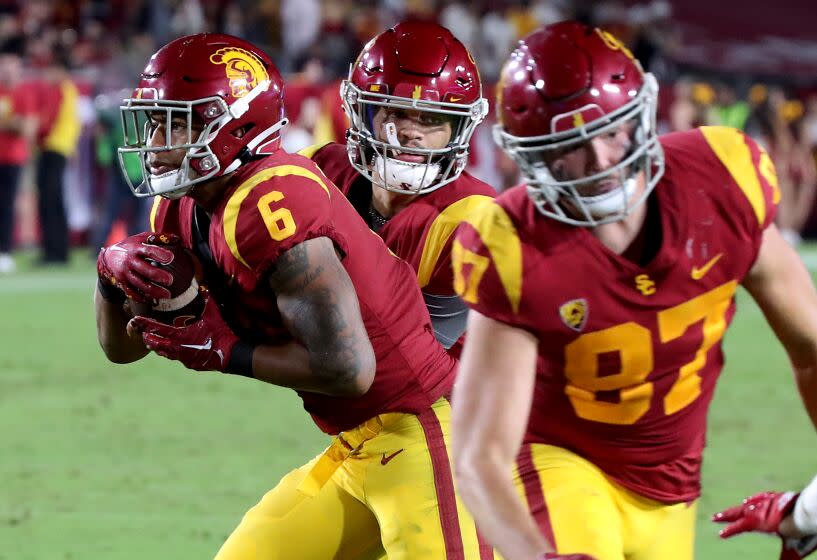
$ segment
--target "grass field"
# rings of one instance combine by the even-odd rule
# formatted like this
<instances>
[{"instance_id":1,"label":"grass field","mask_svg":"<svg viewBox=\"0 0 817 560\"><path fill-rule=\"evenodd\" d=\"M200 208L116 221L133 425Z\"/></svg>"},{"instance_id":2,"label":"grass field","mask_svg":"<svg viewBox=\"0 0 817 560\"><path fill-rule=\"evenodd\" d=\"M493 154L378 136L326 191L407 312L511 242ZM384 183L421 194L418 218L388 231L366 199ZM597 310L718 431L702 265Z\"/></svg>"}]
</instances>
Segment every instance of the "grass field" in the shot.
<instances>
[{"instance_id":1,"label":"grass field","mask_svg":"<svg viewBox=\"0 0 817 560\"><path fill-rule=\"evenodd\" d=\"M107 362L96 343L91 296L95 275L92 262L78 253L69 269L34 270L24 257L19 274L0 278L0 560L63 560L210 559L244 512L288 470L318 453L326 440L311 424L295 394L245 378L188 372L181 366L154 356L135 364L120 367ZM704 469L704 494L698 505L698 559L776 560L777 540L760 536L746 536L730 542L719 542L709 514L757 490L799 488L817 471L814 451L817 440L797 397L785 356L754 304L741 291L737 317L726 338L727 365L713 403Z\"/></svg>"}]
</instances>

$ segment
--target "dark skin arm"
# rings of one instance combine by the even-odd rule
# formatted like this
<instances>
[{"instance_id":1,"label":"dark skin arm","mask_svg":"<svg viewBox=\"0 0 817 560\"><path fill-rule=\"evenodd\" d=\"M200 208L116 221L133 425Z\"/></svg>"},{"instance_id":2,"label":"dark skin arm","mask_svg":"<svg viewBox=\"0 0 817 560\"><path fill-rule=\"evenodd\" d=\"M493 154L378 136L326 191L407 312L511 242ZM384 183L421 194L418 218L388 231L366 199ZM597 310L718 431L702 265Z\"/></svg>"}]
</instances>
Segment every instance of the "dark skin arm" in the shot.
<instances>
[{"instance_id":1,"label":"dark skin arm","mask_svg":"<svg viewBox=\"0 0 817 560\"><path fill-rule=\"evenodd\" d=\"M252 357L252 375L259 380L299 390L349 397L363 395L374 380L375 358L361 315L354 287L340 260L330 239L322 237L300 243L279 257L266 280L277 296L277 302L284 324L296 340L284 345L262 345L255 347ZM142 358L147 352L140 327L134 324L128 311L119 305L108 302L97 291L95 301L99 341L108 358L115 363L128 363Z\"/></svg>"},{"instance_id":2,"label":"dark skin arm","mask_svg":"<svg viewBox=\"0 0 817 560\"><path fill-rule=\"evenodd\" d=\"M286 327L297 341L279 346L258 346L253 355L253 373L256 378L274 384L302 390L341 396L356 396L364 394L369 388L374 378L375 356L361 317L357 296L351 280L342 265L331 240L323 236L300 243L278 258L268 278L269 285L276 292L278 307Z\"/></svg>"},{"instance_id":3,"label":"dark skin arm","mask_svg":"<svg viewBox=\"0 0 817 560\"><path fill-rule=\"evenodd\" d=\"M94 301L98 340L107 358L112 362L121 364L134 362L144 357L149 351L145 345L140 334L128 331L126 327L131 316L121 305L112 303L105 300L96 288L94 295Z\"/></svg>"}]
</instances>

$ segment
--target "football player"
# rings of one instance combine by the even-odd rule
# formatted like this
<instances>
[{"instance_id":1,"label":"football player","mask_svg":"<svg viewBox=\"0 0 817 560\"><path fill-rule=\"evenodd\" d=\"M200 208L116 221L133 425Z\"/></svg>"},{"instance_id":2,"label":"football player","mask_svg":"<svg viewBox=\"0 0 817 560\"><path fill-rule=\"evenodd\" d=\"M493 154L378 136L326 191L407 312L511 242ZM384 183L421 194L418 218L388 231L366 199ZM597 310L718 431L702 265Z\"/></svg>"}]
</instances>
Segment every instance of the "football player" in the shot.
<instances>
[{"instance_id":1,"label":"football player","mask_svg":"<svg viewBox=\"0 0 817 560\"><path fill-rule=\"evenodd\" d=\"M740 505L731 507L714 515L711 519L718 523L729 523L720 533L721 538L728 538L746 532L759 532L779 535L782 542L780 560L798 560L809 555L817 549L817 476L805 489L798 493L792 492L762 492L744 499Z\"/></svg>"},{"instance_id":2,"label":"football player","mask_svg":"<svg viewBox=\"0 0 817 560\"><path fill-rule=\"evenodd\" d=\"M734 291L742 284L756 301L790 356L808 414L817 421L817 294L806 269L772 223L779 195L773 162L762 148L736 129L708 127L657 137L655 121L657 85L620 41L605 31L574 22L562 22L538 29L522 40L504 64L498 89L496 140L521 169L525 183L508 191L460 225L454 243L455 286L472 309L454 399L454 457L458 486L480 529L508 560L528 559L549 550L590 553L600 560L681 560L693 558L693 535L707 412L723 362L721 338L734 315Z\"/></svg>"},{"instance_id":3,"label":"football player","mask_svg":"<svg viewBox=\"0 0 817 560\"><path fill-rule=\"evenodd\" d=\"M495 196L494 188L465 172L471 136L488 111L488 101L483 98L479 72L470 51L443 26L424 22L402 22L373 38L358 56L340 90L344 109L350 119L346 145L334 143L313 146L299 152L312 158L349 199L372 230L378 233L392 251L413 266L430 315L437 340L456 357L461 349L460 338L466 326L467 307L454 292L450 254L453 231L462 219Z\"/></svg>"},{"instance_id":4,"label":"football player","mask_svg":"<svg viewBox=\"0 0 817 560\"><path fill-rule=\"evenodd\" d=\"M269 57L253 45L228 35L200 34L173 40L152 56L134 92L121 108L126 142L120 157L136 153L143 163L144 182L131 185L137 196L156 196L150 226L159 235L140 234L103 250L98 259L100 278L95 296L99 342L112 362L132 362L152 351L192 368L242 375L296 390L319 428L335 437L325 452L308 464L289 473L249 511L218 553L218 560L367 558L385 554L390 558L487 558L493 551L479 539L472 520L455 496L447 446L451 411L446 397L452 388L455 362L435 339L412 268L391 253L312 160L278 149L284 124L282 79ZM137 300L168 298L169 273L148 261L166 262L171 253L156 238L191 249L203 264L206 303L200 320L179 328L129 313L125 295Z\"/></svg>"}]
</instances>

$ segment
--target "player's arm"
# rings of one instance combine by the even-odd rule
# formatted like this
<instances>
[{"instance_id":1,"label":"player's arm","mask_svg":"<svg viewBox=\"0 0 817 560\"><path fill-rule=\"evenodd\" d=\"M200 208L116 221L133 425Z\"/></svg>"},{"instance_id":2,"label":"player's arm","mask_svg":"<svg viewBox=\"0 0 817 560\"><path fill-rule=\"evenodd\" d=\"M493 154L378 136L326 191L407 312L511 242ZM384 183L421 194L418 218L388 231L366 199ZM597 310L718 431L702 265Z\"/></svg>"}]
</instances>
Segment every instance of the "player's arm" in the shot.
<instances>
[{"instance_id":1,"label":"player's arm","mask_svg":"<svg viewBox=\"0 0 817 560\"><path fill-rule=\"evenodd\" d=\"M492 319L472 310L468 320L468 331L452 400L453 454L457 485L463 500L474 516L477 527L507 560L536 558L551 549L515 490L512 480L513 468L527 425L534 387L537 341L530 333Z\"/></svg>"},{"instance_id":2,"label":"player's arm","mask_svg":"<svg viewBox=\"0 0 817 560\"><path fill-rule=\"evenodd\" d=\"M800 494L792 492L762 492L744 499L742 503L728 508L711 517L714 522L729 524L719 532L722 538L728 538L746 532L754 532L776 534L780 536L782 541L780 560L797 560L807 557L817 549L817 476Z\"/></svg>"},{"instance_id":3,"label":"player's arm","mask_svg":"<svg viewBox=\"0 0 817 560\"><path fill-rule=\"evenodd\" d=\"M285 325L296 340L289 343L277 345L255 345L240 339L223 318L212 294L207 293L204 309L198 321L181 327L166 325L146 317L137 316L130 321L129 328L141 334L147 347L162 356L182 362L188 368L201 371L218 371L251 377L273 384L298 390L352 397L364 394L373 383L375 368L374 353L362 320L354 288L335 251L333 242L327 237L316 237L297 244L277 257L266 280L276 293L278 307Z\"/></svg>"},{"instance_id":4,"label":"player's arm","mask_svg":"<svg viewBox=\"0 0 817 560\"><path fill-rule=\"evenodd\" d=\"M809 274L796 252L781 236L776 226L771 225L764 232L757 260L742 283L758 304L776 335L783 345L790 359L801 397L813 424L817 427L817 294Z\"/></svg>"},{"instance_id":5,"label":"player's arm","mask_svg":"<svg viewBox=\"0 0 817 560\"><path fill-rule=\"evenodd\" d=\"M253 372L255 377L272 383L309 391L345 396L363 395L374 380L375 356L362 319L355 289L330 239L325 237L318 237L298 244L280 256L276 261L268 282L277 295L277 304L286 327L299 343L289 344L284 354L281 347L258 347L253 355Z\"/></svg>"},{"instance_id":6,"label":"player's arm","mask_svg":"<svg viewBox=\"0 0 817 560\"><path fill-rule=\"evenodd\" d=\"M143 358L149 351L143 342L141 336L137 333L129 333L126 328L127 324L131 317L125 310L122 302L111 301L103 298L98 285L94 294L94 302L98 341L107 358L113 363L129 363Z\"/></svg>"},{"instance_id":7,"label":"player's arm","mask_svg":"<svg viewBox=\"0 0 817 560\"><path fill-rule=\"evenodd\" d=\"M132 316L124 309L127 297L141 301L154 298L166 297L168 292L165 286L170 280L169 273L149 264L150 260L164 262L172 256L169 251L158 246L162 243L170 244L179 242L174 236L156 236L148 231L127 238L100 251L97 261L98 282L94 294L94 303L98 340L107 358L114 363L128 363L141 359L149 352L139 334L126 328Z\"/></svg>"},{"instance_id":8,"label":"player's arm","mask_svg":"<svg viewBox=\"0 0 817 560\"><path fill-rule=\"evenodd\" d=\"M762 492L744 499L740 505L730 507L714 515L711 519L718 523L730 523L719 532L723 539L745 532L756 532L775 533L786 538L798 538L810 535L817 535L817 477L800 493L788 492Z\"/></svg>"},{"instance_id":9,"label":"player's arm","mask_svg":"<svg viewBox=\"0 0 817 560\"><path fill-rule=\"evenodd\" d=\"M782 520L780 526L780 532L783 536L790 537L800 537L808 535L817 535L817 476L810 483L799 495L795 504L793 512Z\"/></svg>"}]
</instances>

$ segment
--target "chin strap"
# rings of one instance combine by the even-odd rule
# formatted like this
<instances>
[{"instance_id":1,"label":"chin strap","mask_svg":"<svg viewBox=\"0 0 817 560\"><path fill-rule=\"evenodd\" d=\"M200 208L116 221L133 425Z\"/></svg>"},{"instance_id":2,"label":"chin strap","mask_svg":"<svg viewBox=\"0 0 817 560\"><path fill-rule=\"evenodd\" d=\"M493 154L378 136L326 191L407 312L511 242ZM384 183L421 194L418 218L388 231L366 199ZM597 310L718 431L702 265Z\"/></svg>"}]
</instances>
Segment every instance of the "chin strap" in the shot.
<instances>
[{"instance_id":1,"label":"chin strap","mask_svg":"<svg viewBox=\"0 0 817 560\"><path fill-rule=\"evenodd\" d=\"M176 199L180 198L186 194L190 187L189 186L177 187L181 182L181 178L183 174L182 168L157 176L150 176L147 181L150 191L146 196L160 195L168 199Z\"/></svg>"},{"instance_id":2,"label":"chin strap","mask_svg":"<svg viewBox=\"0 0 817 560\"><path fill-rule=\"evenodd\" d=\"M376 153L373 164L373 176L377 184L388 190L410 194L416 194L430 186L439 174L439 164L419 164L402 161L390 158L384 158L381 154Z\"/></svg>"},{"instance_id":3,"label":"chin strap","mask_svg":"<svg viewBox=\"0 0 817 560\"><path fill-rule=\"evenodd\" d=\"M437 162L433 164L404 162L398 159L390 158L386 153L382 154L377 150L373 162L373 175L376 183L388 190L416 194L430 186L439 174L440 166ZM385 122L383 126L383 131L389 145L397 149L403 148L397 137L396 126L391 122Z\"/></svg>"},{"instance_id":4,"label":"chin strap","mask_svg":"<svg viewBox=\"0 0 817 560\"><path fill-rule=\"evenodd\" d=\"M636 191L637 183L636 178L632 177L625 180L622 186L610 192L591 197L578 197L591 216L595 218L603 218L614 213L626 211L630 200Z\"/></svg>"}]
</instances>

